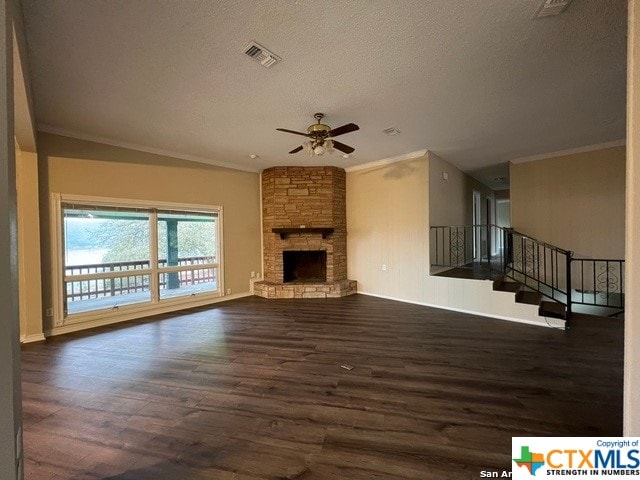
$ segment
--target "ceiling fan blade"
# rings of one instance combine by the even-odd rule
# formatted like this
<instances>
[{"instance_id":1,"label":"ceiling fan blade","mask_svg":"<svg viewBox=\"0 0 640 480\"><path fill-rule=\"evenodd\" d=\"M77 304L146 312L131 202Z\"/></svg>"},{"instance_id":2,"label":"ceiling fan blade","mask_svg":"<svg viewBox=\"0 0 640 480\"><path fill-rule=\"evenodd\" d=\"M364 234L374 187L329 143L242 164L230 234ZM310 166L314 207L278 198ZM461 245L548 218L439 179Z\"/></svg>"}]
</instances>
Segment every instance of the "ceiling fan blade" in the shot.
<instances>
[{"instance_id":1,"label":"ceiling fan blade","mask_svg":"<svg viewBox=\"0 0 640 480\"><path fill-rule=\"evenodd\" d=\"M349 154L353 153L355 150L354 148L337 141L333 140L332 142L334 148L344 153Z\"/></svg>"},{"instance_id":2,"label":"ceiling fan blade","mask_svg":"<svg viewBox=\"0 0 640 480\"><path fill-rule=\"evenodd\" d=\"M338 127L329 131L328 136L330 137L334 137L355 131L359 130L359 126L353 123L349 123L340 127Z\"/></svg>"},{"instance_id":3,"label":"ceiling fan blade","mask_svg":"<svg viewBox=\"0 0 640 480\"><path fill-rule=\"evenodd\" d=\"M307 133L304 133L286 129L280 128L275 129L278 131L295 134L307 137L311 136Z\"/></svg>"},{"instance_id":4,"label":"ceiling fan blade","mask_svg":"<svg viewBox=\"0 0 640 480\"><path fill-rule=\"evenodd\" d=\"M294 154L302 150L304 147L301 145L289 152L289 154Z\"/></svg>"}]
</instances>

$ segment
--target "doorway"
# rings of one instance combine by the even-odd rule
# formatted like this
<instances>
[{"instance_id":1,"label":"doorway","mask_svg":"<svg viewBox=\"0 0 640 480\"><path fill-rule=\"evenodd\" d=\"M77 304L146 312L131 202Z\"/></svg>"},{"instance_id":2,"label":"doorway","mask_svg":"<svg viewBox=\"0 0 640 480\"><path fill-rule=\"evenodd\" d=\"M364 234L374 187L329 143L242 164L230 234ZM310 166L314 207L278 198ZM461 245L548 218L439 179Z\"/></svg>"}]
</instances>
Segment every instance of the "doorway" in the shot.
<instances>
[{"instance_id":1,"label":"doorway","mask_svg":"<svg viewBox=\"0 0 640 480\"><path fill-rule=\"evenodd\" d=\"M493 197L487 197L486 202L486 210L487 240L491 242L490 247L491 255L497 255L498 235L498 231L495 227L496 220L495 219L495 202Z\"/></svg>"},{"instance_id":2,"label":"doorway","mask_svg":"<svg viewBox=\"0 0 640 480\"><path fill-rule=\"evenodd\" d=\"M510 216L510 199L497 199L496 202L496 224L498 227L509 228L511 227Z\"/></svg>"}]
</instances>

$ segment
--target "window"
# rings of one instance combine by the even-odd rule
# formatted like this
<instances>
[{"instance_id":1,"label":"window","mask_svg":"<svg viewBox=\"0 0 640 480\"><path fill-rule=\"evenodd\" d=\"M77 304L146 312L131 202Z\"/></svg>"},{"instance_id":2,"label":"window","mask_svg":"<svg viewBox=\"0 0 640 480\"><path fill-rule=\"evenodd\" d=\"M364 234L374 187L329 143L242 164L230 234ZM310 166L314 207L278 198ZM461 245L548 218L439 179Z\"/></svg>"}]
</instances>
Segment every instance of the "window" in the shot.
<instances>
[{"instance_id":1,"label":"window","mask_svg":"<svg viewBox=\"0 0 640 480\"><path fill-rule=\"evenodd\" d=\"M217 265L217 216L198 212L187 212L179 213L167 210L157 212L158 252L158 267L161 273L159 283L161 299L206 292L215 292L218 288L217 269L213 266Z\"/></svg>"},{"instance_id":2,"label":"window","mask_svg":"<svg viewBox=\"0 0 640 480\"><path fill-rule=\"evenodd\" d=\"M114 201L54 195L56 210L56 236L59 246L56 261L59 281L56 310L56 325L60 325L64 319L85 319L89 316L115 314L121 309L151 309L165 303L185 303L220 295L222 291L220 268L221 249L220 244L221 208L162 204L154 206L134 201Z\"/></svg>"}]
</instances>

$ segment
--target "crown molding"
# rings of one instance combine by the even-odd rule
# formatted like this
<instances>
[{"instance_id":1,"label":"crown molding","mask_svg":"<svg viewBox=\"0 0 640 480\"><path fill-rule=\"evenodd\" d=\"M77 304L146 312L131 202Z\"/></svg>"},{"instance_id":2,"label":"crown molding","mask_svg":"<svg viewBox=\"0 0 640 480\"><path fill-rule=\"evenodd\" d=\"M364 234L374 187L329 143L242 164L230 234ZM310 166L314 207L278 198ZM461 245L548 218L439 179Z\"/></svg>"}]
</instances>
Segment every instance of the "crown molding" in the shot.
<instances>
[{"instance_id":1,"label":"crown molding","mask_svg":"<svg viewBox=\"0 0 640 480\"><path fill-rule=\"evenodd\" d=\"M417 158L427 155L428 149L421 150L396 156L361 164L346 168L344 169L347 173L360 170L369 169L374 167L378 167L394 163Z\"/></svg>"},{"instance_id":2,"label":"crown molding","mask_svg":"<svg viewBox=\"0 0 640 480\"><path fill-rule=\"evenodd\" d=\"M46 124L39 124L37 130L41 132L97 143L158 155L216 166L231 169L255 173L259 173L261 169L246 167L224 162L217 161L207 158L183 153L154 147L128 142L121 141L107 137L103 137L62 129Z\"/></svg>"},{"instance_id":3,"label":"crown molding","mask_svg":"<svg viewBox=\"0 0 640 480\"><path fill-rule=\"evenodd\" d=\"M621 139L619 140L570 149L552 152L525 157L517 158L510 161L510 163L517 164L525 163L540 160L562 156L589 152L604 149L617 147L626 145L626 139Z\"/></svg>"}]
</instances>

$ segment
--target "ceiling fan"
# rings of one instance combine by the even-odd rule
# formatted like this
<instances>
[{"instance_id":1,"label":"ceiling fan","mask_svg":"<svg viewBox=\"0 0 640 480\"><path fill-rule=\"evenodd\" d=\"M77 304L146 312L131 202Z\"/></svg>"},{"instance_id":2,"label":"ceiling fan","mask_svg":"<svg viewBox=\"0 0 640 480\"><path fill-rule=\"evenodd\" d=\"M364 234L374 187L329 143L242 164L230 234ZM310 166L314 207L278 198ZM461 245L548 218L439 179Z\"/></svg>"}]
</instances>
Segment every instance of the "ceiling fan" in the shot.
<instances>
[{"instance_id":1,"label":"ceiling fan","mask_svg":"<svg viewBox=\"0 0 640 480\"><path fill-rule=\"evenodd\" d=\"M346 154L350 154L354 152L354 148L332 139L338 136L359 130L358 124L350 123L334 129L327 125L320 123L324 116L321 112L313 115L318 122L307 127L307 133L299 132L281 128L277 128L276 130L303 136L310 138L303 145L299 146L288 153L294 154L304 149L306 149L310 156L317 155L322 155L326 152L332 153L336 149Z\"/></svg>"}]
</instances>

